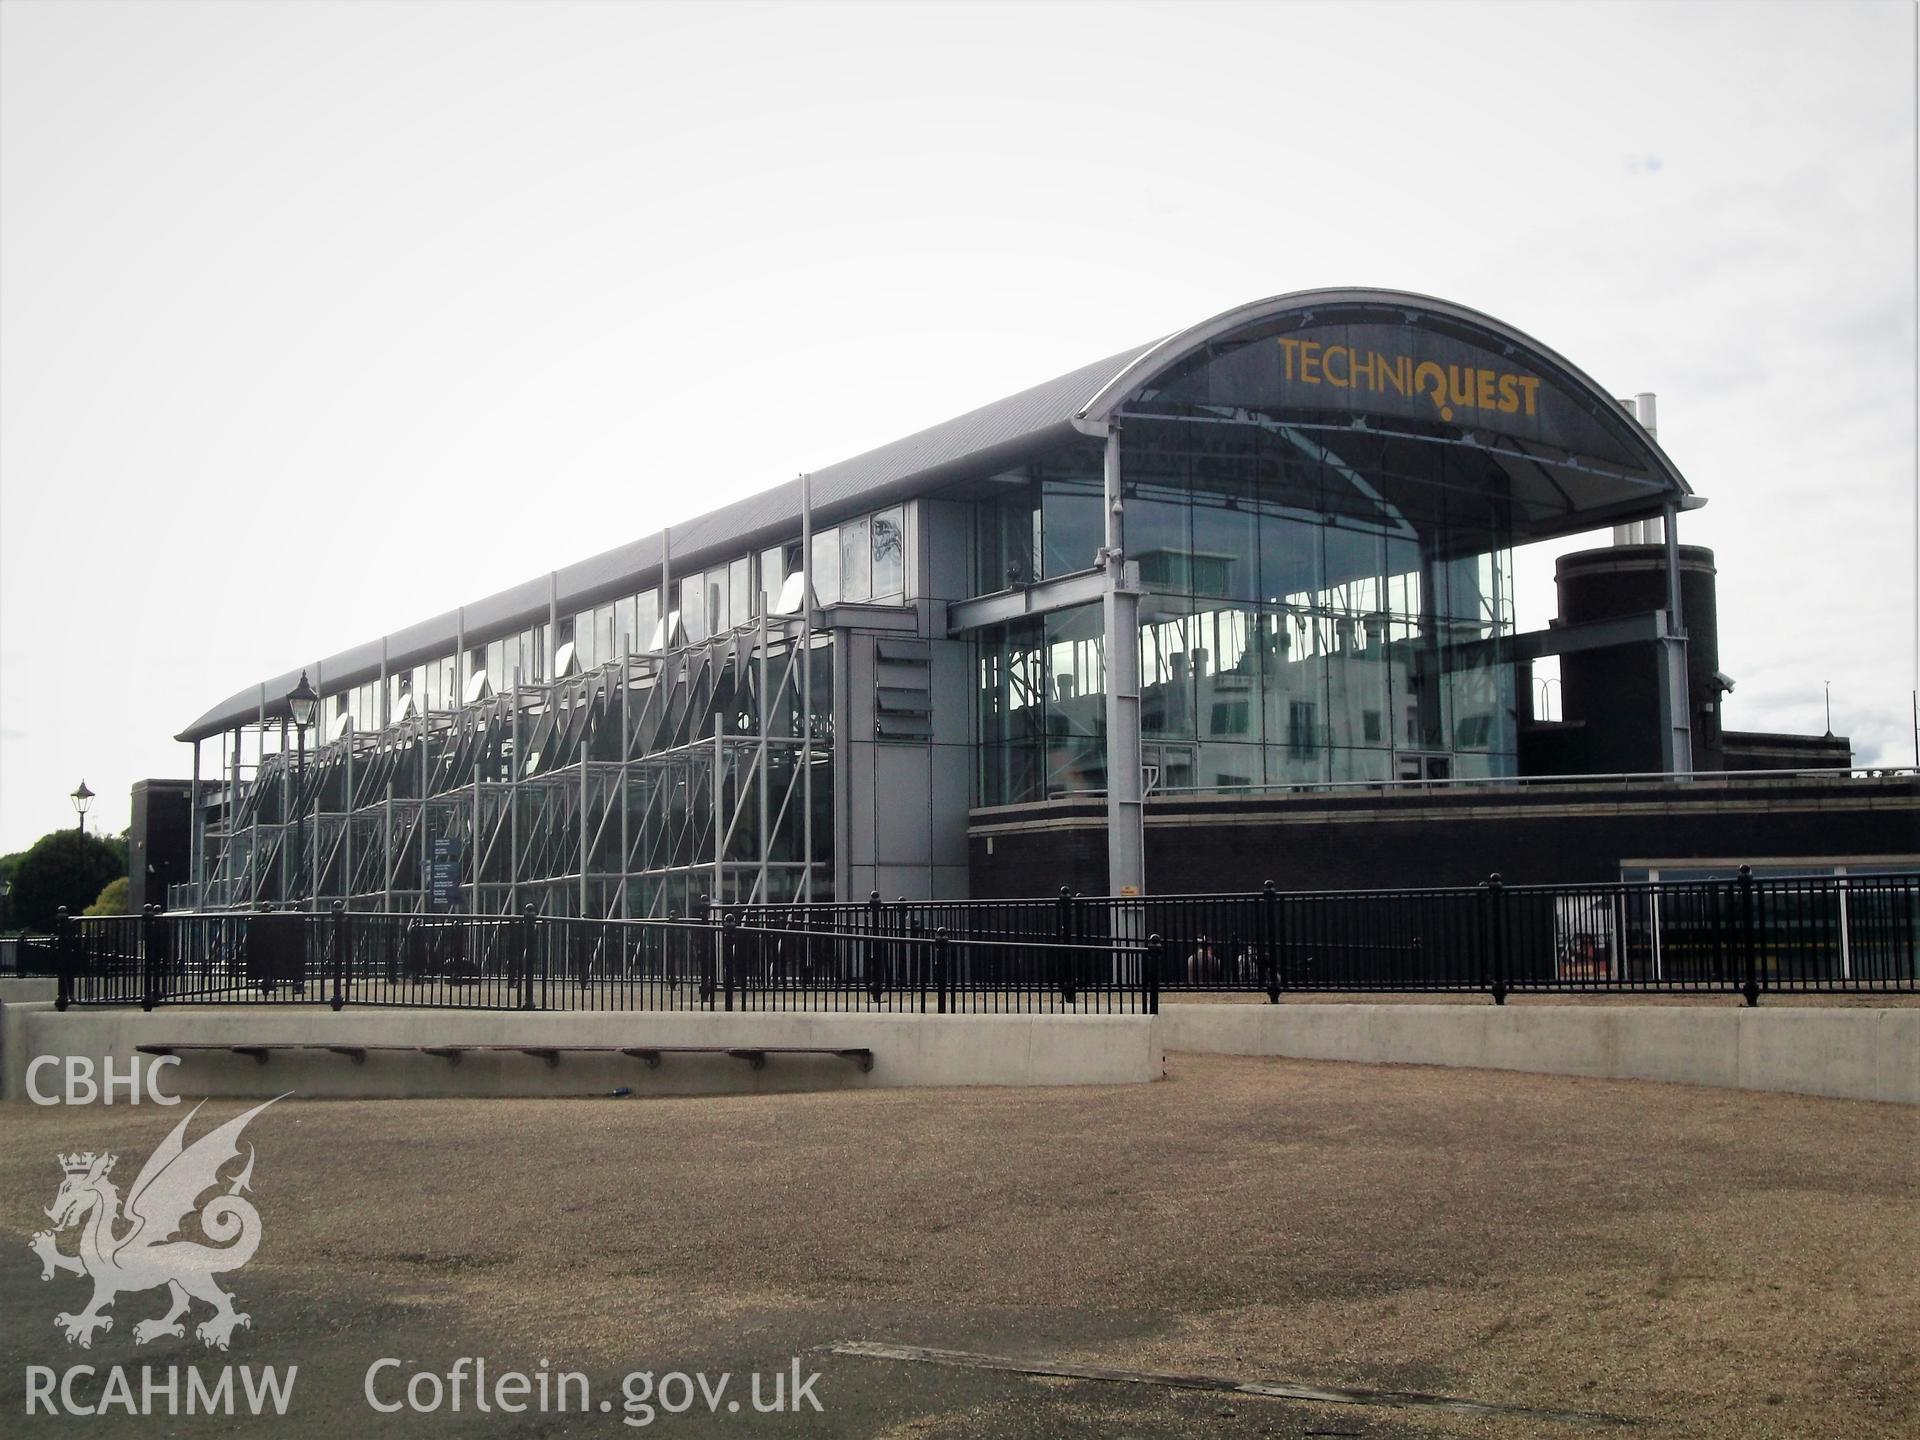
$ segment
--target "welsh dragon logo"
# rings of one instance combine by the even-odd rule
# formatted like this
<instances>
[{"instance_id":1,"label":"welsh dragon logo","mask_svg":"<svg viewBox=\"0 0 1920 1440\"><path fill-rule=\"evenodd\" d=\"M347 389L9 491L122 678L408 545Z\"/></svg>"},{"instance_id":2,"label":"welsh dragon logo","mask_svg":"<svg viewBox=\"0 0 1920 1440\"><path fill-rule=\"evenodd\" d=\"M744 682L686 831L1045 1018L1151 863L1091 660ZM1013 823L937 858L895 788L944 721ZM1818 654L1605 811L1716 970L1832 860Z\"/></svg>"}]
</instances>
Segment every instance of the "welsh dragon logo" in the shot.
<instances>
[{"instance_id":1,"label":"welsh dragon logo","mask_svg":"<svg viewBox=\"0 0 1920 1440\"><path fill-rule=\"evenodd\" d=\"M61 1271L92 1277L95 1289L90 1304L80 1314L60 1313L54 1320L69 1341L90 1349L95 1331L111 1331L114 1319L103 1313L121 1293L167 1287L170 1302L165 1315L136 1323L132 1334L141 1345L164 1336L184 1338L183 1318L194 1299L212 1306L215 1314L197 1325L195 1333L206 1346L226 1350L235 1327L250 1327L250 1316L234 1309L233 1296L219 1288L215 1276L242 1268L256 1252L261 1233L260 1214L242 1193L249 1188L255 1155L249 1144L245 1166L224 1181L219 1172L240 1154L238 1139L249 1122L275 1101L269 1100L185 1145L184 1136L199 1106L185 1116L147 1160L130 1187L123 1210L119 1189L110 1179L117 1155L89 1152L58 1156L65 1177L47 1214L54 1228L36 1233L28 1244L41 1260L43 1282ZM57 1233L79 1228L78 1255L60 1252ZM195 1214L208 1243L180 1237L181 1228ZM204 1193L224 1184L225 1190L200 1203Z\"/></svg>"}]
</instances>

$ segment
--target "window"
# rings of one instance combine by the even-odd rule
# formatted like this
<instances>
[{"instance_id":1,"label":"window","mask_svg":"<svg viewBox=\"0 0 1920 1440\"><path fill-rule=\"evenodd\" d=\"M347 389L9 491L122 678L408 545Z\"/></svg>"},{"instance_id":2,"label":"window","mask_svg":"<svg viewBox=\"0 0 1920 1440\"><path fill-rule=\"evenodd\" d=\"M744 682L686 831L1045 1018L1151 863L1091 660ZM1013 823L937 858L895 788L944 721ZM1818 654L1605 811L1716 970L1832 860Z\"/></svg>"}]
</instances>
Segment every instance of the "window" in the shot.
<instances>
[{"instance_id":1,"label":"window","mask_svg":"<svg viewBox=\"0 0 1920 1440\"><path fill-rule=\"evenodd\" d=\"M828 606L839 602L842 597L841 584L841 550L838 532L833 530L817 533L812 537L812 582L816 604Z\"/></svg>"},{"instance_id":2,"label":"window","mask_svg":"<svg viewBox=\"0 0 1920 1440\"><path fill-rule=\"evenodd\" d=\"M649 589L634 598L634 650L641 652L651 652L660 649L663 644L663 637L657 633L660 627L659 594L658 589Z\"/></svg>"},{"instance_id":3,"label":"window","mask_svg":"<svg viewBox=\"0 0 1920 1440\"><path fill-rule=\"evenodd\" d=\"M903 509L896 508L876 514L872 520L872 595L875 601L904 599L905 582Z\"/></svg>"},{"instance_id":4,"label":"window","mask_svg":"<svg viewBox=\"0 0 1920 1440\"><path fill-rule=\"evenodd\" d=\"M719 635L731 627L727 573L724 568L707 572L703 578L704 582L707 634Z\"/></svg>"},{"instance_id":5,"label":"window","mask_svg":"<svg viewBox=\"0 0 1920 1440\"><path fill-rule=\"evenodd\" d=\"M742 625L758 612L751 584L751 563L749 558L743 557L729 563L725 572L729 598L729 609L732 625Z\"/></svg>"},{"instance_id":6,"label":"window","mask_svg":"<svg viewBox=\"0 0 1920 1440\"><path fill-rule=\"evenodd\" d=\"M597 663L605 665L619 658L616 630L616 606L610 602L599 606L593 611L594 647Z\"/></svg>"},{"instance_id":7,"label":"window","mask_svg":"<svg viewBox=\"0 0 1920 1440\"><path fill-rule=\"evenodd\" d=\"M1316 753L1318 747L1316 734L1317 708L1313 702L1294 701L1289 703L1287 742L1289 754L1297 758L1307 757Z\"/></svg>"},{"instance_id":8,"label":"window","mask_svg":"<svg viewBox=\"0 0 1920 1440\"><path fill-rule=\"evenodd\" d=\"M703 592L703 577L696 575L682 579L679 583L678 610L681 625L689 642L704 640L708 632L706 626L706 604Z\"/></svg>"},{"instance_id":9,"label":"window","mask_svg":"<svg viewBox=\"0 0 1920 1440\"><path fill-rule=\"evenodd\" d=\"M870 547L870 527L867 519L863 517L839 526L841 573L841 598L854 602L866 602L872 597L872 555Z\"/></svg>"},{"instance_id":10,"label":"window","mask_svg":"<svg viewBox=\"0 0 1920 1440\"><path fill-rule=\"evenodd\" d=\"M785 547L776 546L763 551L759 558L758 612L769 615L781 613L779 603L787 573L785 566Z\"/></svg>"}]
</instances>

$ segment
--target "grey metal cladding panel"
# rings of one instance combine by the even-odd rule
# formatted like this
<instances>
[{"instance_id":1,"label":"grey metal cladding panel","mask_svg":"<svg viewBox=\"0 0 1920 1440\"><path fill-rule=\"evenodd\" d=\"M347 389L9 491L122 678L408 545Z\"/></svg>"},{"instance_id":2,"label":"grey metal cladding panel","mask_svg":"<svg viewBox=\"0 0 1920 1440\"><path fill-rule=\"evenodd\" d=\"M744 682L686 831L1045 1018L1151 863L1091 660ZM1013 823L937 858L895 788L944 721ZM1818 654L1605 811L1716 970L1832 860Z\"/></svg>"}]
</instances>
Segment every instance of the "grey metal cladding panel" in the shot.
<instances>
[{"instance_id":1,"label":"grey metal cladding panel","mask_svg":"<svg viewBox=\"0 0 1920 1440\"><path fill-rule=\"evenodd\" d=\"M967 836L968 806L973 760L973 750L963 745L935 744L929 747L930 775L929 827L931 834L933 864L965 867L968 862Z\"/></svg>"}]
</instances>

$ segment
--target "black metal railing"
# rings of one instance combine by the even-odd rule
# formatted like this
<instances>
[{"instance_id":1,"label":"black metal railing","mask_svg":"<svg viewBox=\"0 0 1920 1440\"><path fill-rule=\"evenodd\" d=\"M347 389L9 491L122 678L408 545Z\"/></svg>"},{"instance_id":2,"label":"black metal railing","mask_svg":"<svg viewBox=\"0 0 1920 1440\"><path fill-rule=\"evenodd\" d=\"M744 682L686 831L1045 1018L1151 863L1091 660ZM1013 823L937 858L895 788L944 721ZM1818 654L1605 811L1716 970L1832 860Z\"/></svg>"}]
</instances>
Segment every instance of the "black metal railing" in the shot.
<instances>
[{"instance_id":1,"label":"black metal railing","mask_svg":"<svg viewBox=\"0 0 1920 1440\"><path fill-rule=\"evenodd\" d=\"M1286 892L1270 883L1260 891L1196 895L1091 897L1061 893L1051 900L906 901L845 904L722 907L743 925L826 926L847 934L888 934L937 927L955 937L1092 947L1147 936L1162 937L1159 984L1164 990L1264 992L1274 1001L1284 992L1480 992L1500 1003L1516 992L1736 993L1754 1005L1765 992L1920 992L1920 874L1757 877L1743 867L1729 879L1508 886L1496 875L1475 887Z\"/></svg>"},{"instance_id":2,"label":"black metal railing","mask_svg":"<svg viewBox=\"0 0 1920 1440\"><path fill-rule=\"evenodd\" d=\"M1744 866L1734 879L1508 886L1496 875L1477 887L1232 894L969 901L706 907L698 917L636 920L496 915L251 912L61 919L52 937L32 942L31 963L59 979L59 1004L302 1003L502 1009L1153 1012L1162 990L1283 993L1482 992L1500 1004L1514 992L1736 993L1753 1005L1767 992L1920 993L1920 874L1756 877Z\"/></svg>"},{"instance_id":3,"label":"black metal railing","mask_svg":"<svg viewBox=\"0 0 1920 1440\"><path fill-rule=\"evenodd\" d=\"M798 928L764 921L748 924L716 908L691 919L605 920L537 916L401 915L349 912L338 904L328 913L281 911L61 918L47 946L60 1006L246 1003L617 1011L670 1010L1094 1013L1149 1012L1158 1007L1156 939L1072 944L951 935L909 923L872 930L835 930L824 916Z\"/></svg>"}]
</instances>

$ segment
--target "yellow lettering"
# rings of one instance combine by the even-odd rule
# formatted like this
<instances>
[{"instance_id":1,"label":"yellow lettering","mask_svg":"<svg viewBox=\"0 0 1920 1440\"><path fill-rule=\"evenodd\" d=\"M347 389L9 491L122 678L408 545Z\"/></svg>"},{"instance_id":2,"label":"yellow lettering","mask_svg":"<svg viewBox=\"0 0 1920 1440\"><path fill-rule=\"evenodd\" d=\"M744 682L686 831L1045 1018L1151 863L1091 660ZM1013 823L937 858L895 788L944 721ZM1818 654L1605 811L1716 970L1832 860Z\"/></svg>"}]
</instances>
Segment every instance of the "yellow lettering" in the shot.
<instances>
[{"instance_id":1,"label":"yellow lettering","mask_svg":"<svg viewBox=\"0 0 1920 1440\"><path fill-rule=\"evenodd\" d=\"M1540 383L1537 378L1527 377L1518 377L1517 382L1524 395L1524 411L1527 416L1531 417L1535 415L1536 402L1536 392Z\"/></svg>"},{"instance_id":2,"label":"yellow lettering","mask_svg":"<svg viewBox=\"0 0 1920 1440\"><path fill-rule=\"evenodd\" d=\"M1498 408L1501 413L1510 414L1515 413L1519 407L1516 382L1517 377L1510 374L1502 374L1499 378L1499 399Z\"/></svg>"},{"instance_id":3,"label":"yellow lettering","mask_svg":"<svg viewBox=\"0 0 1920 1440\"><path fill-rule=\"evenodd\" d=\"M1322 384L1319 372L1320 358L1319 353L1321 346L1316 342L1301 342L1301 378L1305 383Z\"/></svg>"},{"instance_id":4,"label":"yellow lettering","mask_svg":"<svg viewBox=\"0 0 1920 1440\"><path fill-rule=\"evenodd\" d=\"M1353 385L1358 388L1364 375L1367 389L1377 391L1379 387L1375 369L1379 356L1369 353L1363 357L1359 351L1352 351L1349 356L1350 376Z\"/></svg>"},{"instance_id":5,"label":"yellow lettering","mask_svg":"<svg viewBox=\"0 0 1920 1440\"><path fill-rule=\"evenodd\" d=\"M1454 413L1447 403L1446 374L1437 362L1427 361L1420 364L1414 372L1415 387L1418 393L1429 394L1426 383L1430 378L1433 383L1430 397L1442 419L1451 421Z\"/></svg>"},{"instance_id":6,"label":"yellow lettering","mask_svg":"<svg viewBox=\"0 0 1920 1440\"><path fill-rule=\"evenodd\" d=\"M1495 403L1495 372L1487 369L1478 369L1476 373L1476 407L1485 410L1493 410Z\"/></svg>"},{"instance_id":7,"label":"yellow lettering","mask_svg":"<svg viewBox=\"0 0 1920 1440\"><path fill-rule=\"evenodd\" d=\"M1412 373L1412 362L1410 357L1404 355L1393 357L1390 365L1386 358L1375 354L1374 359L1380 363L1380 372L1384 380L1392 385L1397 393L1405 395L1413 392Z\"/></svg>"},{"instance_id":8,"label":"yellow lettering","mask_svg":"<svg viewBox=\"0 0 1920 1440\"><path fill-rule=\"evenodd\" d=\"M1349 388L1351 379L1351 369L1347 370L1347 379L1336 378L1333 371L1333 360L1336 355L1345 356L1349 353L1346 346L1335 345L1327 347L1323 359L1323 363L1327 382L1337 388Z\"/></svg>"},{"instance_id":9,"label":"yellow lettering","mask_svg":"<svg viewBox=\"0 0 1920 1440\"><path fill-rule=\"evenodd\" d=\"M1295 353L1301 342L1296 339L1285 337L1278 337L1278 343L1282 350L1285 357L1284 378L1289 382L1293 381Z\"/></svg>"},{"instance_id":10,"label":"yellow lettering","mask_svg":"<svg viewBox=\"0 0 1920 1440\"><path fill-rule=\"evenodd\" d=\"M1448 399L1452 405L1471 407L1474 403L1473 382L1474 370L1470 367L1449 365L1447 369L1448 377Z\"/></svg>"}]
</instances>

